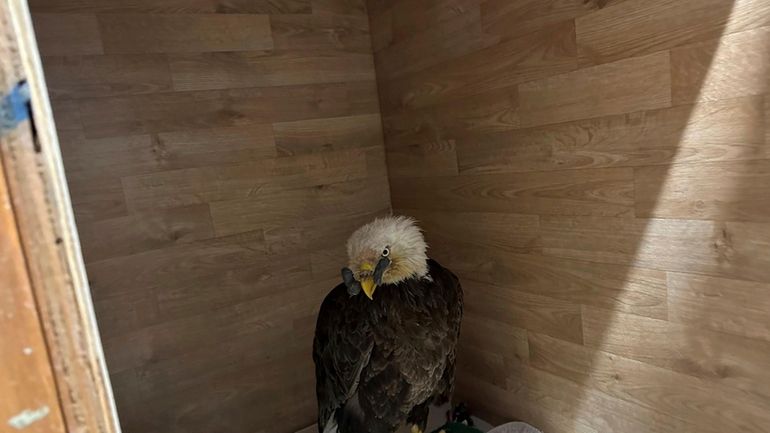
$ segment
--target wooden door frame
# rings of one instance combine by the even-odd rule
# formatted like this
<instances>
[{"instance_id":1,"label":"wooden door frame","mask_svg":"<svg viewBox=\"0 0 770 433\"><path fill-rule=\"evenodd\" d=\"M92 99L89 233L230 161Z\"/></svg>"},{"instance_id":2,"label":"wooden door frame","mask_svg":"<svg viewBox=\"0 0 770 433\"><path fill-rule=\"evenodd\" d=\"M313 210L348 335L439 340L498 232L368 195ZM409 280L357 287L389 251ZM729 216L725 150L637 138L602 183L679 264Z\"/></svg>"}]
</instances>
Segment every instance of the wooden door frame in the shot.
<instances>
[{"instance_id":1,"label":"wooden door frame","mask_svg":"<svg viewBox=\"0 0 770 433\"><path fill-rule=\"evenodd\" d=\"M27 3L23 0L0 0L0 97L5 97L18 82L25 80L29 84L32 114L31 119L21 120L12 128L0 131L0 162L4 168L9 193L16 216L17 226L49 355L66 430L72 433L119 433L120 429L95 317L62 163L58 140Z\"/></svg>"}]
</instances>

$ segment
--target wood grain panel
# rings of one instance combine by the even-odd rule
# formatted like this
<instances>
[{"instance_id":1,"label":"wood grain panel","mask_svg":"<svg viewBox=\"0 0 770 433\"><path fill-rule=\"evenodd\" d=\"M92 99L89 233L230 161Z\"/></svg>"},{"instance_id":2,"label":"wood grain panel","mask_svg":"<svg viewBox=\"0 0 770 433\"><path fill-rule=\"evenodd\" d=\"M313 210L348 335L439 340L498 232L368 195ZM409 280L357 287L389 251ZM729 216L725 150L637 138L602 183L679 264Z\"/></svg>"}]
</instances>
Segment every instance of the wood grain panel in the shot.
<instances>
[{"instance_id":1,"label":"wood grain panel","mask_svg":"<svg viewBox=\"0 0 770 433\"><path fill-rule=\"evenodd\" d=\"M368 29L368 18L359 16L350 16L335 14L292 14L270 15L270 22L275 50L305 50L309 51L326 50L338 50L363 53L371 53L371 44Z\"/></svg>"},{"instance_id":2,"label":"wood grain panel","mask_svg":"<svg viewBox=\"0 0 770 433\"><path fill-rule=\"evenodd\" d=\"M522 0L518 1L498 0L481 0L481 15L482 27L486 37L493 37L502 40L513 38L536 32L544 28L559 23L571 21L575 18L583 15L614 1L552 0Z\"/></svg>"},{"instance_id":3,"label":"wood grain panel","mask_svg":"<svg viewBox=\"0 0 770 433\"><path fill-rule=\"evenodd\" d=\"M531 383L530 399L535 402L548 401L552 411L558 411L572 423L572 429L558 431L583 430L587 427L598 432L616 431L644 433L651 430L663 432L685 432L696 433L704 430L694 424L664 415L656 410L650 410L628 401L611 396L592 388L585 388L556 376L534 369L529 369L525 383ZM546 417L552 418L551 414Z\"/></svg>"},{"instance_id":4,"label":"wood grain panel","mask_svg":"<svg viewBox=\"0 0 770 433\"><path fill-rule=\"evenodd\" d=\"M766 94L764 98L765 108L764 110L765 114L765 137L766 143L770 143L770 127L767 127L767 125L770 125L770 98Z\"/></svg>"},{"instance_id":5,"label":"wood grain panel","mask_svg":"<svg viewBox=\"0 0 770 433\"><path fill-rule=\"evenodd\" d=\"M682 165L678 164L668 167L642 167L635 169L636 216L643 217L752 221L770 221L770 161L766 160L704 163Z\"/></svg>"},{"instance_id":6,"label":"wood grain panel","mask_svg":"<svg viewBox=\"0 0 770 433\"><path fill-rule=\"evenodd\" d=\"M389 178L404 178L458 175L457 157L454 140L441 140L417 144L412 144L405 146L392 146L388 149L387 158L389 169Z\"/></svg>"},{"instance_id":7,"label":"wood grain panel","mask_svg":"<svg viewBox=\"0 0 770 433\"><path fill-rule=\"evenodd\" d=\"M455 138L469 134L505 131L517 128L519 123L516 112L517 102L516 88L478 95L420 110L403 110L383 120L389 166L389 177L396 178L454 175L458 172Z\"/></svg>"},{"instance_id":8,"label":"wood grain panel","mask_svg":"<svg viewBox=\"0 0 770 433\"><path fill-rule=\"evenodd\" d=\"M522 328L508 327L499 322L482 315L465 314L463 318L463 330L461 334L463 341L462 346L475 348L490 353L498 354L505 359L521 362L528 362L530 357L526 330Z\"/></svg>"},{"instance_id":9,"label":"wood grain panel","mask_svg":"<svg viewBox=\"0 0 770 433\"><path fill-rule=\"evenodd\" d=\"M623 314L616 314L593 308L583 308L584 341L587 346L676 371L688 375L713 381L717 384L746 391L756 401L765 404L769 391L762 384L770 374L765 367L770 356L769 343L710 331L664 321ZM613 321L614 327L606 327L607 320Z\"/></svg>"},{"instance_id":10,"label":"wood grain panel","mask_svg":"<svg viewBox=\"0 0 770 433\"><path fill-rule=\"evenodd\" d=\"M267 250L270 254L290 256L299 253L309 253L311 257L311 267L313 263L313 256L324 252L328 253L326 258L329 262L323 263L324 267L331 270L330 276L335 276L339 274L339 257L345 257L344 240L348 239L355 229L377 217L388 213L388 208L383 208L349 216L343 215L320 215L313 220L303 219L283 219L266 223L263 229ZM319 224L326 228L322 231L316 230ZM318 268L313 270L323 272ZM314 264L321 264L317 260Z\"/></svg>"},{"instance_id":11,"label":"wood grain panel","mask_svg":"<svg viewBox=\"0 0 770 433\"><path fill-rule=\"evenodd\" d=\"M249 350L245 351L242 348L250 336L255 343L255 335L240 336L223 341L220 350L209 356L201 356L212 349L208 347L201 347L186 353L185 358L189 360L182 369L178 364L179 360L174 358L160 361L152 368L140 368L119 372L113 376L116 384L142 392L156 404L160 398L167 398L175 393L184 393L201 388L199 382L189 380L194 377L203 377L206 381L217 382L217 388L222 388L236 374L240 364L248 367L249 373L243 380L258 379L260 369L270 368L269 373L261 378L261 385L275 385L269 376L282 375L271 358L277 358L283 361L291 360L292 366L301 360L297 342L308 344L313 344L304 338L294 340L271 353L264 348L281 337L289 337L284 325L281 330L273 333L267 338L259 338L261 344L251 344ZM150 405L139 403L126 402L137 408ZM189 404L195 400L186 402Z\"/></svg>"},{"instance_id":12,"label":"wood grain panel","mask_svg":"<svg viewBox=\"0 0 770 433\"><path fill-rule=\"evenodd\" d=\"M79 233L86 263L153 250L177 244L213 237L213 230L207 205L197 205L123 216L81 225ZM110 243L105 243L103 239L110 239Z\"/></svg>"},{"instance_id":13,"label":"wood grain panel","mask_svg":"<svg viewBox=\"0 0 770 433\"><path fill-rule=\"evenodd\" d=\"M252 264L232 266L216 271L197 272L194 278L182 278L168 279L166 286L151 288L140 291L133 291L126 287L114 284L103 288L104 294L97 303L97 316L107 314L106 320L110 327L106 339L116 339L179 319L204 316L216 309L229 308L250 300L263 297L305 285L311 278L310 263L306 255L295 253L291 256L265 257L256 260L252 258ZM172 256L185 257L170 251ZM153 334L151 328L147 334ZM125 308L129 304L133 308Z\"/></svg>"},{"instance_id":14,"label":"wood grain panel","mask_svg":"<svg viewBox=\"0 0 770 433\"><path fill-rule=\"evenodd\" d=\"M107 296L101 296L93 300L95 314L99 323L101 336L103 342L118 335L134 330L139 329L158 322L162 319L158 310L156 297L154 292L146 290L135 290L111 294ZM133 398L127 389L120 393L120 388L113 386L118 392L118 401ZM119 394L128 394L124 396Z\"/></svg>"},{"instance_id":15,"label":"wood grain panel","mask_svg":"<svg viewBox=\"0 0 770 433\"><path fill-rule=\"evenodd\" d=\"M749 97L691 105L610 116L492 134L460 134L457 139L457 155L460 173L467 174L538 171L666 164L676 158L676 163L758 159L770 156L762 134L763 98Z\"/></svg>"},{"instance_id":16,"label":"wood grain panel","mask_svg":"<svg viewBox=\"0 0 770 433\"><path fill-rule=\"evenodd\" d=\"M102 139L84 139L75 146L69 146L64 159L68 169L68 174L72 182L84 182L106 177L117 177L162 170L165 165L163 156L155 145L152 135L136 135L135 136L100 138Z\"/></svg>"},{"instance_id":17,"label":"wood grain panel","mask_svg":"<svg viewBox=\"0 0 770 433\"><path fill-rule=\"evenodd\" d=\"M95 308L112 377L124 433L209 433L214 431L292 433L314 422L316 411L310 350L316 312L325 293L336 285L345 256L344 241L356 227L391 210L368 17L362 0L129 0L36 0L32 1L54 103L67 177L86 259Z\"/></svg>"},{"instance_id":18,"label":"wood grain panel","mask_svg":"<svg viewBox=\"0 0 770 433\"><path fill-rule=\"evenodd\" d=\"M532 409L526 405L522 408L528 416L532 416L544 425L552 425L555 431L576 431L593 432L616 431L645 433L651 430L665 432L686 432L695 433L701 430L695 424L665 415L656 410L651 410L592 388L587 388L558 376L532 367L522 366L509 379L510 390L506 399L526 399L530 405L542 409L544 413Z\"/></svg>"},{"instance_id":19,"label":"wood grain panel","mask_svg":"<svg viewBox=\"0 0 770 433\"><path fill-rule=\"evenodd\" d=\"M248 231L269 222L282 221L301 221L320 214L340 217L360 215L363 209L381 209L388 205L387 185L382 185L383 179L375 178L370 182L353 181L278 192L253 195L249 200L235 200L214 202L210 205L216 233L220 235Z\"/></svg>"},{"instance_id":20,"label":"wood grain panel","mask_svg":"<svg viewBox=\"0 0 770 433\"><path fill-rule=\"evenodd\" d=\"M518 89L514 87L480 94L417 110L406 109L387 115L383 120L385 137L390 147L454 139L459 135L476 132L483 133L506 131L518 128L520 124L518 113Z\"/></svg>"},{"instance_id":21,"label":"wood grain panel","mask_svg":"<svg viewBox=\"0 0 770 433\"><path fill-rule=\"evenodd\" d=\"M466 289L467 307L460 352L457 397L496 420L522 419L552 433L762 432L769 421L767 286L770 281L767 173L770 103L766 97L770 10L762 0L654 0L643 3L626 0L379 0L161 1L33 0L42 18L60 16L41 37L46 53L72 193L95 285L94 296L118 390L118 403L127 433L292 432L313 422L312 368L308 351L318 302L338 277L345 237L359 224L390 211L390 193L397 212L417 216L426 231L431 255L458 274ZM83 35L68 33L82 25Z\"/></svg>"},{"instance_id":22,"label":"wood grain panel","mask_svg":"<svg viewBox=\"0 0 770 433\"><path fill-rule=\"evenodd\" d=\"M535 390L530 394L530 389L526 387L515 388L508 386L505 390L480 380L472 380L473 374L459 374L457 384L458 392L464 395L486 395L485 400L474 406L485 419L497 424L508 422L508 419L494 414L498 408L503 407L510 413L516 413L518 417L528 420L539 427L548 431L583 433L596 433L600 431L574 419L568 411L558 410L555 399L535 395ZM514 370L519 374L520 369Z\"/></svg>"},{"instance_id":23,"label":"wood grain panel","mask_svg":"<svg viewBox=\"0 0 770 433\"><path fill-rule=\"evenodd\" d=\"M720 36L724 32L729 33L770 24L770 6L762 0L743 0L732 2L717 0L691 1L663 0L655 0L644 2L625 1L619 4L576 19L578 43L582 62L589 64L603 63L671 48L683 44L705 40Z\"/></svg>"},{"instance_id":24,"label":"wood grain panel","mask_svg":"<svg viewBox=\"0 0 770 433\"><path fill-rule=\"evenodd\" d=\"M501 423L517 418L551 433L599 432L682 433L766 430L770 405L766 390L770 379L760 366L766 362L769 330L766 313L770 241L766 184L770 114L767 91L770 6L759 0L655 0L644 2L625 0L428 0L368 0L392 199L396 212L416 216L425 229L431 256L454 271L464 283L468 305L457 378L458 395L477 412ZM579 305L581 318L572 325L547 319L549 308L576 312ZM310 259L331 276L331 253L315 252ZM580 327L584 341L564 331L568 326Z\"/></svg>"},{"instance_id":25,"label":"wood grain panel","mask_svg":"<svg viewBox=\"0 0 770 433\"><path fill-rule=\"evenodd\" d=\"M463 62L446 62L389 82L384 88L382 106L388 111L402 107L421 107L490 91L507 88L516 84L573 70L577 67L573 22L569 22L475 52L464 57Z\"/></svg>"},{"instance_id":26,"label":"wood grain panel","mask_svg":"<svg viewBox=\"0 0 770 433\"><path fill-rule=\"evenodd\" d=\"M618 216L631 215L633 203L632 192L632 171L627 169L603 169L592 171L562 171L557 174L544 172L454 177L408 178L391 180L394 208L416 208L457 211L480 211L567 215L605 215Z\"/></svg>"},{"instance_id":27,"label":"wood grain panel","mask_svg":"<svg viewBox=\"0 0 770 433\"><path fill-rule=\"evenodd\" d=\"M273 124L273 132L278 153L282 155L293 155L323 151L370 147L383 145L383 138L381 118L378 113L345 117L305 120L290 122L281 122Z\"/></svg>"},{"instance_id":28,"label":"wood grain panel","mask_svg":"<svg viewBox=\"0 0 770 433\"><path fill-rule=\"evenodd\" d=\"M66 146L64 142L71 138L82 139L83 134L78 104L76 100L57 100L55 99L50 101L53 111L60 143L61 146Z\"/></svg>"},{"instance_id":29,"label":"wood grain panel","mask_svg":"<svg viewBox=\"0 0 770 433\"><path fill-rule=\"evenodd\" d=\"M270 125L254 125L241 127L228 127L205 129L185 130L159 133L153 144L157 149L158 157L164 159L168 168L180 168L243 162L276 156L275 144ZM216 147L212 148L211 143L217 143Z\"/></svg>"},{"instance_id":30,"label":"wood grain panel","mask_svg":"<svg viewBox=\"0 0 770 433\"><path fill-rule=\"evenodd\" d=\"M98 317L107 314L102 321L111 326L102 334L108 340L139 331L152 335L151 327L173 320L203 315L216 309L235 306L251 299L272 295L307 284L310 279L310 263L308 254L297 253L278 255L268 255L261 230L230 237L176 245L170 248L148 251L130 256L119 257L92 263L94 291L99 294L96 303ZM151 259L153 264L145 264L141 273L127 273L124 267L140 264Z\"/></svg>"},{"instance_id":31,"label":"wood grain panel","mask_svg":"<svg viewBox=\"0 0 770 433\"><path fill-rule=\"evenodd\" d=\"M184 317L194 314L204 314L211 310L212 306L217 308L241 303L248 300L281 292L304 286L311 277L310 263L307 256L294 253L290 256L270 257L264 265L259 264L239 267L231 272L229 278L216 274L210 274L200 283L191 283L181 284L170 290L163 290L158 293L158 310L166 317ZM224 298L217 292L222 289L227 289L228 297Z\"/></svg>"},{"instance_id":32,"label":"wood grain panel","mask_svg":"<svg viewBox=\"0 0 770 433\"><path fill-rule=\"evenodd\" d=\"M473 371L477 380L497 386L501 387L505 387L506 379L508 372L507 361L504 357L497 353L484 351L469 347L466 345L460 345L456 355L456 371Z\"/></svg>"},{"instance_id":33,"label":"wood grain panel","mask_svg":"<svg viewBox=\"0 0 770 433\"><path fill-rule=\"evenodd\" d=\"M519 86L520 117L523 126L532 126L628 112L667 107L671 105L671 95L668 52L663 52L643 57L633 58L613 63L580 70L550 78L526 83Z\"/></svg>"},{"instance_id":34,"label":"wood grain panel","mask_svg":"<svg viewBox=\"0 0 770 433\"><path fill-rule=\"evenodd\" d=\"M261 196L268 195L299 188L362 179L367 176L367 152L364 148L328 153L321 153L279 158L264 159L256 162L233 165L214 166L166 171L159 173L126 177L122 180L129 209L136 210L171 207L228 200L255 200Z\"/></svg>"},{"instance_id":35,"label":"wood grain panel","mask_svg":"<svg viewBox=\"0 0 770 433\"><path fill-rule=\"evenodd\" d=\"M475 212L449 212L429 211L418 209L401 209L400 211L416 219L425 231L427 238L437 244L443 240L452 240L456 243L461 243L473 247L490 247L508 252L517 253L537 252L540 248L539 237L539 217L532 215L524 215L505 213ZM505 232L510 232L510 236L501 236ZM463 233L462 237L455 239L458 233Z\"/></svg>"},{"instance_id":36,"label":"wood grain panel","mask_svg":"<svg viewBox=\"0 0 770 433\"><path fill-rule=\"evenodd\" d=\"M770 55L767 48L770 43L770 26L725 36L717 40L711 40L671 50L672 96L674 104L732 98L747 95L759 95L770 91Z\"/></svg>"},{"instance_id":37,"label":"wood grain panel","mask_svg":"<svg viewBox=\"0 0 770 433\"><path fill-rule=\"evenodd\" d=\"M478 20L479 0L427 0L420 4L408 1L397 1L391 2L390 9L394 18L392 25L393 36L396 41L403 41L419 35L441 31L451 22L469 20Z\"/></svg>"},{"instance_id":38,"label":"wood grain panel","mask_svg":"<svg viewBox=\"0 0 770 433\"><path fill-rule=\"evenodd\" d=\"M368 12L370 16L377 16L388 10L395 2L397 0L365 0Z\"/></svg>"},{"instance_id":39,"label":"wood grain panel","mask_svg":"<svg viewBox=\"0 0 770 433\"><path fill-rule=\"evenodd\" d=\"M132 99L127 97L109 98L87 99L78 102L78 110L82 127L83 135L92 138L129 135L136 134L144 134L148 132L142 124L141 119L132 105ZM104 113L111 113L105 117Z\"/></svg>"},{"instance_id":40,"label":"wood grain panel","mask_svg":"<svg viewBox=\"0 0 770 433\"><path fill-rule=\"evenodd\" d=\"M731 431L762 432L768 421L766 414L762 412L762 401L742 393L723 388L711 382L699 380L687 375L604 352L595 352L588 348L547 336L529 332L530 362L532 366L597 389L609 395L631 402L685 422L704 421L703 425L694 428L712 432ZM666 400L666 406L659 405L660 400Z\"/></svg>"},{"instance_id":41,"label":"wood grain panel","mask_svg":"<svg viewBox=\"0 0 770 433\"><path fill-rule=\"evenodd\" d=\"M426 68L472 52L484 47L485 43L482 35L479 8L477 4L466 9L461 9L455 13L450 12L450 18L439 24L413 35L405 40L395 42L385 48L379 50L375 57L375 61L378 77L382 79L391 79L403 74L416 72ZM395 27L394 22L399 19L392 16L389 25Z\"/></svg>"},{"instance_id":42,"label":"wood grain panel","mask_svg":"<svg viewBox=\"0 0 770 433\"><path fill-rule=\"evenodd\" d=\"M244 127L229 127L161 133L157 135L143 135L89 139L85 139L78 147L68 151L65 158L70 174L81 174L85 177L97 177L107 173L112 176L126 176L185 168L203 167L211 165L245 162L275 156L276 153L270 125L255 125ZM218 143L216 147L211 146L212 142Z\"/></svg>"},{"instance_id":43,"label":"wood grain panel","mask_svg":"<svg viewBox=\"0 0 770 433\"><path fill-rule=\"evenodd\" d=\"M201 52L266 50L273 48L269 17L265 15L213 14L188 15L170 14L148 14L144 15L124 14L106 14L97 16L104 46L104 50L106 54L147 53Z\"/></svg>"},{"instance_id":44,"label":"wood grain panel","mask_svg":"<svg viewBox=\"0 0 770 433\"><path fill-rule=\"evenodd\" d=\"M101 176L94 178L79 179L75 176L68 175L68 185L72 200L75 217L79 224L87 222L124 216L128 213L120 178Z\"/></svg>"},{"instance_id":45,"label":"wood grain panel","mask_svg":"<svg viewBox=\"0 0 770 433\"><path fill-rule=\"evenodd\" d=\"M194 433L204 433L223 425L236 432L251 425L263 425L270 422L270 414L284 414L287 406L302 412L312 411L312 395L301 384L313 379L305 372L312 371L312 365L298 353L291 353L269 360L254 360L244 357L244 367L250 374L239 382L237 378L239 374L229 365L221 370L207 371L202 380L218 384L212 393L211 386L196 386L188 387L179 391L171 402L172 412L164 413L158 409L159 403L169 400L170 395L158 395L140 402L124 405L123 410L135 413L129 428L141 431L150 431L159 433L158 427L170 424L182 431ZM296 420L287 420L286 431L296 431L302 424ZM266 411L251 411L245 414L239 412L239 407L264 407ZM296 395L302 402L292 404L289 395ZM227 395L228 399L221 399L220 395ZM149 415L145 417L139 415L143 413ZM221 414L222 420L216 417ZM128 379L123 383L130 383Z\"/></svg>"},{"instance_id":46,"label":"wood grain panel","mask_svg":"<svg viewBox=\"0 0 770 433\"><path fill-rule=\"evenodd\" d=\"M73 0L69 1L53 0L29 0L30 7L33 11L66 13L81 12L104 13L142 13L165 14L197 14L201 13L242 14L306 13L311 13L311 0L230 0L223 2L216 0L165 0L161 2L154 0Z\"/></svg>"},{"instance_id":47,"label":"wood grain panel","mask_svg":"<svg viewBox=\"0 0 770 433\"><path fill-rule=\"evenodd\" d=\"M241 126L317 118L334 117L377 112L377 96L375 87L369 82L354 82L314 85L217 90L193 92L162 93L121 98L82 99L80 106L81 117L86 136L90 138L195 129ZM115 116L105 117L103 112L112 112Z\"/></svg>"},{"instance_id":48,"label":"wood grain panel","mask_svg":"<svg viewBox=\"0 0 770 433\"><path fill-rule=\"evenodd\" d=\"M393 41L392 24L392 14L388 11L376 16L370 14L370 19L372 46L374 52L378 52L390 45Z\"/></svg>"},{"instance_id":49,"label":"wood grain panel","mask_svg":"<svg viewBox=\"0 0 770 433\"><path fill-rule=\"evenodd\" d=\"M770 245L770 228L765 224L756 223L663 219L638 219L587 217L549 217L541 218L542 243L545 254L597 262L623 264L682 272L691 272L758 281L770 281L770 273L767 256L761 253Z\"/></svg>"},{"instance_id":50,"label":"wood grain panel","mask_svg":"<svg viewBox=\"0 0 770 433\"><path fill-rule=\"evenodd\" d=\"M312 0L312 9L314 13L319 14L333 13L334 14L360 16L367 17L366 0Z\"/></svg>"},{"instance_id":51,"label":"wood grain panel","mask_svg":"<svg viewBox=\"0 0 770 433\"><path fill-rule=\"evenodd\" d=\"M114 353L112 357L108 356L107 361L113 374L139 367L152 359L160 361L182 356L186 353L202 347L211 348L225 340L247 335L264 341L292 324L285 312L296 308L297 299L304 299L308 304L317 300L318 296L311 296L307 290L303 291L300 288L284 292L284 296L265 296L250 300L236 305L204 312L204 316L196 315L172 320L106 340L107 353ZM204 327L196 326L202 319L208 324ZM257 350L265 351L264 346L256 344Z\"/></svg>"},{"instance_id":52,"label":"wood grain panel","mask_svg":"<svg viewBox=\"0 0 770 433\"><path fill-rule=\"evenodd\" d=\"M667 315L667 297L666 276L664 272L647 269L554 258L537 254L512 253L490 248L473 247L462 241L462 236L455 234L454 239L446 239L429 233L433 256L455 271L462 278L468 277L491 284L506 284L519 291L541 295L576 304L588 305L650 317L664 319ZM500 231L499 237L506 236Z\"/></svg>"},{"instance_id":53,"label":"wood grain panel","mask_svg":"<svg viewBox=\"0 0 770 433\"><path fill-rule=\"evenodd\" d=\"M770 287L767 283L760 283L669 272L668 276L669 298L669 321L696 327L701 327L739 336L770 341L770 320L767 315L769 300L766 293Z\"/></svg>"},{"instance_id":54,"label":"wood grain panel","mask_svg":"<svg viewBox=\"0 0 770 433\"><path fill-rule=\"evenodd\" d=\"M95 97L161 92L171 90L171 78L166 58L161 55L129 55L125 56L74 56L45 58L45 74L52 98L72 98Z\"/></svg>"},{"instance_id":55,"label":"wood grain panel","mask_svg":"<svg viewBox=\"0 0 770 433\"><path fill-rule=\"evenodd\" d=\"M514 327L536 331L578 343L582 343L581 314L579 305L561 301L546 297L517 291L510 287L495 286L470 280L466 278L463 282L464 289L467 293L464 303L464 308L470 315L481 315Z\"/></svg>"},{"instance_id":56,"label":"wood grain panel","mask_svg":"<svg viewBox=\"0 0 770 433\"><path fill-rule=\"evenodd\" d=\"M211 53L199 54L179 54L171 56L170 62L175 90L200 90L268 86L280 86L374 80L374 71L371 55L364 53L350 53L338 51L314 51L303 51L273 52L268 51Z\"/></svg>"},{"instance_id":57,"label":"wood grain panel","mask_svg":"<svg viewBox=\"0 0 770 433\"><path fill-rule=\"evenodd\" d=\"M203 387L198 383L189 381L189 377L199 377L206 383L216 384L218 391L226 388L239 389L232 382L239 368L239 363L250 371L241 384L252 382L259 389L273 390L280 382L293 385L308 380L307 375L301 367L306 367L307 362L298 355L305 355L304 351L298 351L295 343L285 345L271 356L265 352L264 347L274 343L282 337L288 337L289 332L284 331L268 338L261 338L255 335L246 335L222 343L222 353L218 353L214 356L202 356L209 347L205 347L187 354L186 358L193 358L180 368L178 359L159 361L155 370L137 369L121 372L115 375L115 381L121 386L129 387L147 396L147 400L142 404L142 408L157 418L131 420L132 424L141 425L146 429L169 415L156 414L157 409L151 407L170 396L167 388L186 395L201 392ZM235 408L228 408L220 403L210 402L214 407L200 408L205 411L226 410L237 412ZM294 381L288 379L286 368L280 368L276 361L282 362L296 370ZM195 405L195 400L188 397L181 400L187 405ZM305 338L295 340L308 344L313 344ZM239 348L245 345L250 346L247 352ZM238 363L227 360L237 359ZM241 385L242 390L248 389Z\"/></svg>"},{"instance_id":58,"label":"wood grain panel","mask_svg":"<svg viewBox=\"0 0 770 433\"><path fill-rule=\"evenodd\" d=\"M99 28L96 16L92 14L60 14L34 13L33 20L36 31L36 36L39 52L44 56L79 55L100 54L104 52Z\"/></svg>"},{"instance_id":59,"label":"wood grain panel","mask_svg":"<svg viewBox=\"0 0 770 433\"><path fill-rule=\"evenodd\" d=\"M267 258L264 243L264 237L261 231L255 231L234 238L202 240L197 242L177 244L168 248L147 250L135 254L106 259L95 262L89 266L89 275L95 295L113 294L141 289L173 288L175 282L184 282L216 272L223 272L228 269L236 269L249 264L254 265L265 262ZM137 264L142 264L141 271L137 270Z\"/></svg>"}]
</instances>

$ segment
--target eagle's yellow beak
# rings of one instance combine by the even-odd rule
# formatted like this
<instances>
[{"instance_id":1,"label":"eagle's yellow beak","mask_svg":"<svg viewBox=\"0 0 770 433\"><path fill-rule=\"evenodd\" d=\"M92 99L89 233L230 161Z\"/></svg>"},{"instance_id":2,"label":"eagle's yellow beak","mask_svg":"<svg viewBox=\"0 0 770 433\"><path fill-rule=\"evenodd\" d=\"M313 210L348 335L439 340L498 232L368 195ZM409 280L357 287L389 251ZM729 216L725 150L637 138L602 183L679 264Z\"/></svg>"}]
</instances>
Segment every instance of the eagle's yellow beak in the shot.
<instances>
[{"instance_id":1,"label":"eagle's yellow beak","mask_svg":"<svg viewBox=\"0 0 770 433\"><path fill-rule=\"evenodd\" d=\"M363 290L367 297L371 300L373 300L373 294L376 288L374 280L372 277L366 277L362 279L361 284Z\"/></svg>"}]
</instances>

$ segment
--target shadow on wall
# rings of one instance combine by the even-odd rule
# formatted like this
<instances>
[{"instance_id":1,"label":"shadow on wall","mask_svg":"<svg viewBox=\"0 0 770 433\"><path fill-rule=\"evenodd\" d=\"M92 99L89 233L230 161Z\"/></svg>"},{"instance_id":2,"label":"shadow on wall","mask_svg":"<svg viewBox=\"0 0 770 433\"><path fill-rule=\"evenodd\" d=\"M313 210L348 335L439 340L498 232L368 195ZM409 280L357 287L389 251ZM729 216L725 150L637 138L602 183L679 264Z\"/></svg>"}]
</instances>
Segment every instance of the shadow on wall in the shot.
<instances>
[{"instance_id":1,"label":"shadow on wall","mask_svg":"<svg viewBox=\"0 0 770 433\"><path fill-rule=\"evenodd\" d=\"M770 321L765 313L770 307L770 167L767 145L768 82L770 74L770 7L758 1L654 1L564 2L560 10L532 1L445 1L442 16L398 2L370 2L370 8L394 210L420 219L435 258L458 273L467 293L458 378L458 395L493 421L525 420L548 432L763 432L770 423Z\"/></svg>"}]
</instances>

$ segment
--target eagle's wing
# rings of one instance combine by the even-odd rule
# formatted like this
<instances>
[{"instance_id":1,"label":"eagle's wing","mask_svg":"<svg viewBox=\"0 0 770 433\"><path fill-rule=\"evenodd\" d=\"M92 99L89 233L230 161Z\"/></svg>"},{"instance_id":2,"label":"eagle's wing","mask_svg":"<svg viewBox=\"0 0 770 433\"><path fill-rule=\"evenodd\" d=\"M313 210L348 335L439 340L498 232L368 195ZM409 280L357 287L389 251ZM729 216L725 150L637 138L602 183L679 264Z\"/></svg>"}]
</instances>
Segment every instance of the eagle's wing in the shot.
<instances>
[{"instance_id":1,"label":"eagle's wing","mask_svg":"<svg viewBox=\"0 0 770 433\"><path fill-rule=\"evenodd\" d=\"M361 372L369 362L373 346L370 331L364 320L359 320L361 312L351 300L344 285L340 283L326 298L321 306L317 322L313 350L313 357L316 368L316 385L319 411L318 418L319 432L323 432L336 410L342 407L356 393Z\"/></svg>"},{"instance_id":2,"label":"eagle's wing","mask_svg":"<svg viewBox=\"0 0 770 433\"><path fill-rule=\"evenodd\" d=\"M461 325L463 312L463 289L457 276L449 270L443 267L437 261L431 260L429 262L432 276L436 285L443 287L444 296L447 301L448 315L447 321L446 338L444 342L447 346L447 356L445 369L435 397L434 404L442 404L450 401L454 390L454 376L456 360L456 345L459 339Z\"/></svg>"}]
</instances>

